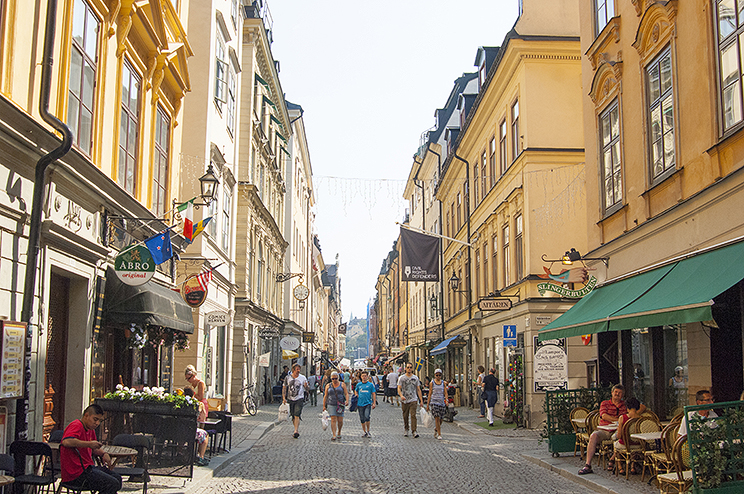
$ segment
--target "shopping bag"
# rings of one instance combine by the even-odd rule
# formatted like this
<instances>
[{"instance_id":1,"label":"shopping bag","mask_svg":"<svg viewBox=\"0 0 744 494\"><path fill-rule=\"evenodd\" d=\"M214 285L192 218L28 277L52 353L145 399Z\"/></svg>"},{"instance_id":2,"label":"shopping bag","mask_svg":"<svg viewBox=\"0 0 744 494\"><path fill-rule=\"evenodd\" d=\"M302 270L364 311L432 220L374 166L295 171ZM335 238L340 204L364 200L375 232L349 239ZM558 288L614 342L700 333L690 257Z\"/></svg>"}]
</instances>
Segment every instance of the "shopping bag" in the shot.
<instances>
[{"instance_id":1,"label":"shopping bag","mask_svg":"<svg viewBox=\"0 0 744 494\"><path fill-rule=\"evenodd\" d=\"M356 412L357 409L358 399L357 395L352 395L350 401L349 412Z\"/></svg>"},{"instance_id":2,"label":"shopping bag","mask_svg":"<svg viewBox=\"0 0 744 494\"><path fill-rule=\"evenodd\" d=\"M322 429L325 430L328 428L330 422L330 418L329 414L326 409L321 413L320 418L321 416L321 421Z\"/></svg>"},{"instance_id":3,"label":"shopping bag","mask_svg":"<svg viewBox=\"0 0 744 494\"><path fill-rule=\"evenodd\" d=\"M279 406L278 415L278 421L281 421L288 420L289 416L289 406L287 403L283 403Z\"/></svg>"},{"instance_id":4,"label":"shopping bag","mask_svg":"<svg viewBox=\"0 0 744 494\"><path fill-rule=\"evenodd\" d=\"M420 416L420 420L422 424L425 428L431 428L433 425L433 418L431 414L423 407L420 407L419 410Z\"/></svg>"}]
</instances>

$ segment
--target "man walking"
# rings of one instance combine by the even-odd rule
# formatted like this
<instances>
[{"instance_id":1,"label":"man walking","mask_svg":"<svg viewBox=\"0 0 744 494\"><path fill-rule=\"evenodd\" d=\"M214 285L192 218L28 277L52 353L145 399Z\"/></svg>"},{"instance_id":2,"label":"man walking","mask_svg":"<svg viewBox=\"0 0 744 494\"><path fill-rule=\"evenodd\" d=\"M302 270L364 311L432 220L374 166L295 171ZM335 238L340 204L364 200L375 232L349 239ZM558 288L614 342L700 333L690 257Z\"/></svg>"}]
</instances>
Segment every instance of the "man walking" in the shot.
<instances>
[{"instance_id":1,"label":"man walking","mask_svg":"<svg viewBox=\"0 0 744 494\"><path fill-rule=\"evenodd\" d=\"M398 383L397 383L399 375L393 366L387 376L388 390L390 401L391 406L394 405L394 399L397 403L398 392Z\"/></svg>"},{"instance_id":2,"label":"man walking","mask_svg":"<svg viewBox=\"0 0 744 494\"><path fill-rule=\"evenodd\" d=\"M294 432L293 437L298 439L299 435L298 430L306 392L308 392L308 383L306 377L300 373L301 366L295 362L292 367L292 372L286 377L282 395L283 403L289 401L290 411L294 426Z\"/></svg>"},{"instance_id":3,"label":"man walking","mask_svg":"<svg viewBox=\"0 0 744 494\"><path fill-rule=\"evenodd\" d=\"M370 419L371 409L374 409L376 405L376 389L374 384L369 379L368 371L364 370L361 373L361 382L356 384L354 392L358 398L357 411L358 411L363 431L362 437L368 438L372 437L369 431L370 425Z\"/></svg>"},{"instance_id":4,"label":"man walking","mask_svg":"<svg viewBox=\"0 0 744 494\"><path fill-rule=\"evenodd\" d=\"M410 419L411 432L414 438L418 438L417 427L417 419L416 414L418 410L417 404L423 405L420 380L413 373L413 364L407 363L405 367L405 374L401 376L397 379L398 389L398 395L402 403L402 408L405 432L403 436L408 437L409 429L409 415Z\"/></svg>"}]
</instances>

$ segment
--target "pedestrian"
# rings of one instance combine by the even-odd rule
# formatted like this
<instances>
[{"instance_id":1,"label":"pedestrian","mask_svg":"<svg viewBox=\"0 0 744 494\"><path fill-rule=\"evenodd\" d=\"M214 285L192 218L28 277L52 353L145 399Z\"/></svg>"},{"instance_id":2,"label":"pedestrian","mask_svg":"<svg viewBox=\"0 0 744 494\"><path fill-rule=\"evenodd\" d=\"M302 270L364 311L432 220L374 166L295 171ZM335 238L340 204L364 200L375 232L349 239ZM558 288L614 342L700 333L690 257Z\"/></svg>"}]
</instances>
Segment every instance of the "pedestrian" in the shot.
<instances>
[{"instance_id":1,"label":"pedestrian","mask_svg":"<svg viewBox=\"0 0 744 494\"><path fill-rule=\"evenodd\" d=\"M289 367L285 365L284 364L282 372L279 377L279 386L283 386L287 375L289 374Z\"/></svg>"},{"instance_id":2,"label":"pedestrian","mask_svg":"<svg viewBox=\"0 0 744 494\"><path fill-rule=\"evenodd\" d=\"M401 376L397 379L398 389L398 395L402 403L402 408L404 424L404 436L408 438L409 428L409 416L410 418L410 425L413 438L418 438L417 427L417 419L418 405L423 406L423 401L419 378L413 374L413 364L409 363L405 367L405 374Z\"/></svg>"},{"instance_id":3,"label":"pedestrian","mask_svg":"<svg viewBox=\"0 0 744 494\"><path fill-rule=\"evenodd\" d=\"M381 390L384 398L383 397L383 402L388 402L389 400L389 396L388 385L387 381L388 369L387 368L383 370L383 372L381 380L382 388Z\"/></svg>"},{"instance_id":4,"label":"pedestrian","mask_svg":"<svg viewBox=\"0 0 744 494\"><path fill-rule=\"evenodd\" d=\"M351 375L350 371L348 367L347 366L344 370L343 377L343 381L347 388L347 389L351 390Z\"/></svg>"},{"instance_id":5,"label":"pedestrian","mask_svg":"<svg viewBox=\"0 0 744 494\"><path fill-rule=\"evenodd\" d=\"M104 412L100 405L92 404L85 409L81 419L76 419L67 426L64 431L60 449L60 461L62 482L87 490L96 491L100 494L113 494L122 488L122 479L120 475L112 471L113 465L111 457L101 449L102 443L98 441L95 430L99 427L104 418ZM93 456L100 457L105 465L100 467L94 464Z\"/></svg>"},{"instance_id":6,"label":"pedestrian","mask_svg":"<svg viewBox=\"0 0 744 494\"><path fill-rule=\"evenodd\" d=\"M486 397L485 392L483 388L483 381L486 376L485 371L485 367L481 364L478 368L478 375L476 383L477 388L478 399L480 407L480 414L478 418L484 418L486 411Z\"/></svg>"},{"instance_id":7,"label":"pedestrian","mask_svg":"<svg viewBox=\"0 0 744 494\"><path fill-rule=\"evenodd\" d=\"M370 377L370 382L372 382L375 387L375 405L377 406L378 404L376 398L377 391L378 393L380 389L380 381L378 376L377 375L376 370L372 369L370 372L369 379Z\"/></svg>"},{"instance_id":8,"label":"pedestrian","mask_svg":"<svg viewBox=\"0 0 744 494\"><path fill-rule=\"evenodd\" d=\"M376 389L373 383L369 379L368 371L364 370L360 372L361 382L357 383L354 392L358 400L357 407L363 432L362 437L371 438L370 429L370 418L371 410L376 407Z\"/></svg>"},{"instance_id":9,"label":"pedestrian","mask_svg":"<svg viewBox=\"0 0 744 494\"><path fill-rule=\"evenodd\" d=\"M193 365L187 365L185 372L185 378L194 391L194 398L198 401L204 404L205 410L209 412L209 404L206 397L206 392L207 388L205 383L197 377L197 373Z\"/></svg>"},{"instance_id":10,"label":"pedestrian","mask_svg":"<svg viewBox=\"0 0 744 494\"><path fill-rule=\"evenodd\" d=\"M290 415L293 421L294 429L293 437L298 439L299 435L298 430L306 394L308 391L308 382L306 377L300 373L301 366L296 363L292 365L292 372L285 377L285 384L282 390L283 404L289 401Z\"/></svg>"},{"instance_id":11,"label":"pedestrian","mask_svg":"<svg viewBox=\"0 0 744 494\"><path fill-rule=\"evenodd\" d=\"M341 431L343 424L343 420L345 404L349 402L349 394L348 389L345 384L340 380L338 371L332 371L330 379L330 383L326 385L324 393L323 410L329 413L331 420L332 441L340 440L341 436Z\"/></svg>"},{"instance_id":12,"label":"pedestrian","mask_svg":"<svg viewBox=\"0 0 744 494\"><path fill-rule=\"evenodd\" d=\"M389 396L391 406L395 404L394 401L399 405L398 398L398 387L397 383L399 375L393 367L387 376L388 388L388 398Z\"/></svg>"},{"instance_id":13,"label":"pedestrian","mask_svg":"<svg viewBox=\"0 0 744 494\"><path fill-rule=\"evenodd\" d=\"M308 391L310 406L316 406L317 404L316 393L317 395L317 375L313 371L308 378Z\"/></svg>"},{"instance_id":14,"label":"pedestrian","mask_svg":"<svg viewBox=\"0 0 744 494\"><path fill-rule=\"evenodd\" d=\"M447 384L442 379L443 373L441 369L436 369L434 373L434 380L430 383L427 401L427 411L429 411L435 420L435 439L442 440L441 429L441 424L446 412L446 388Z\"/></svg>"},{"instance_id":15,"label":"pedestrian","mask_svg":"<svg viewBox=\"0 0 744 494\"><path fill-rule=\"evenodd\" d=\"M194 463L199 466L205 466L209 464L210 460L205 457L206 451L208 444L208 432L202 428L203 424L207 417L207 413L203 403L197 401L198 407L198 413L197 422L199 425L196 430L195 438L198 445L197 448L197 457ZM194 397L194 391L190 388L186 388L183 392L184 396Z\"/></svg>"},{"instance_id":16,"label":"pedestrian","mask_svg":"<svg viewBox=\"0 0 744 494\"><path fill-rule=\"evenodd\" d=\"M494 407L498 399L499 383L498 378L495 377L496 368L491 368L488 375L483 380L483 388L486 395L486 401L489 426L493 426L493 415Z\"/></svg>"}]
</instances>

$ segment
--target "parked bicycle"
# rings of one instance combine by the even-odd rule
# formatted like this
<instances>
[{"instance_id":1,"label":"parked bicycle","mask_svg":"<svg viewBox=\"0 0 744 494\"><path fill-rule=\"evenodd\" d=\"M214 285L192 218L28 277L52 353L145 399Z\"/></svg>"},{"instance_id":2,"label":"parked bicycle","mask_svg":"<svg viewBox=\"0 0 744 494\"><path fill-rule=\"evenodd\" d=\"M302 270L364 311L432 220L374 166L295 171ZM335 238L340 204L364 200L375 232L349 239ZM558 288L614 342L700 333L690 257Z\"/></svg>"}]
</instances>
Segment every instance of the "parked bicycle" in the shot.
<instances>
[{"instance_id":1,"label":"parked bicycle","mask_svg":"<svg viewBox=\"0 0 744 494\"><path fill-rule=\"evenodd\" d=\"M257 412L257 401L252 392L252 390L255 386L255 384L251 384L241 388L240 392L245 392L244 405L247 411L251 416L255 416Z\"/></svg>"}]
</instances>

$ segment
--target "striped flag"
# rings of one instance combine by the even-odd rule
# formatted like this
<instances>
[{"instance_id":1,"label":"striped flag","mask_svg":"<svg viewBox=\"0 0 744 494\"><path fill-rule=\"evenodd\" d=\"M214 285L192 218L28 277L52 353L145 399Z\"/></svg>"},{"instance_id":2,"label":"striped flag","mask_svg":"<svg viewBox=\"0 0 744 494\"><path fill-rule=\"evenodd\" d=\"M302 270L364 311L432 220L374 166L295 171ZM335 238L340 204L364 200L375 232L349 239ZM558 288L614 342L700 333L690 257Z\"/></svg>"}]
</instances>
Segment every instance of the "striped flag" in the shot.
<instances>
[{"instance_id":1,"label":"striped flag","mask_svg":"<svg viewBox=\"0 0 744 494\"><path fill-rule=\"evenodd\" d=\"M210 281L212 276L212 269L208 269L210 270L203 271L197 276L197 280L201 288L206 292Z\"/></svg>"},{"instance_id":2,"label":"striped flag","mask_svg":"<svg viewBox=\"0 0 744 494\"><path fill-rule=\"evenodd\" d=\"M176 211L182 215L184 221L183 230L183 234L186 239L190 242L192 241L194 236L193 233L194 229L193 220L193 205L195 198L192 199L182 204L177 206Z\"/></svg>"}]
</instances>

